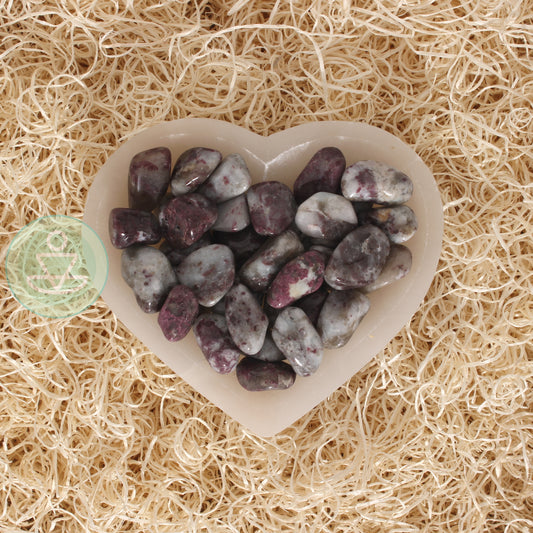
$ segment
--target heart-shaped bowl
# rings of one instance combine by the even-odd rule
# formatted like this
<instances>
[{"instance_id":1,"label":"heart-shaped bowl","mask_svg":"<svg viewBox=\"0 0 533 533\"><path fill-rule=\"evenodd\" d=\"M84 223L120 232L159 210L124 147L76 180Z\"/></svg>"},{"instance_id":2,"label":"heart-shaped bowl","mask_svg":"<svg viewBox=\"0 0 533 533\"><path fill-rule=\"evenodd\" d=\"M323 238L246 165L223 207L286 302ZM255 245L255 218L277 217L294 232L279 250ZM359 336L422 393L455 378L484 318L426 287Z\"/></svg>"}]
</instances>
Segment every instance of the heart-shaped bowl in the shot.
<instances>
[{"instance_id":1,"label":"heart-shaped bowl","mask_svg":"<svg viewBox=\"0 0 533 533\"><path fill-rule=\"evenodd\" d=\"M109 277L101 295L116 315L150 350L207 399L257 435L267 437L280 432L326 398L369 362L401 329L410 319L422 302L435 274L442 244L443 216L439 191L429 169L412 149L394 136L378 128L362 123L332 121L308 123L265 137L226 122L208 119L188 118L163 123L146 129L126 142L114 152L95 177L87 198L84 219L99 235L107 250L109 261ZM212 370L199 348L191 331L182 341L173 343L166 340L157 324L157 314L146 314L138 307L133 293L121 277L121 252L111 245L108 230L108 219L111 208L128 206L127 178L130 160L136 153L159 146L167 146L172 152L172 165L180 154L191 147L200 146L217 149L225 156L231 153L239 153L246 161L254 182L275 180L283 182L292 188L295 179L315 152L326 146L335 146L343 152L347 166L359 160L377 160L385 162L410 176L414 185L414 193L408 203L418 218L418 231L406 244L412 252L413 261L410 273L404 278L369 294L371 305L369 311L346 346L335 350L326 350L321 366L315 374L306 378L298 377L291 388L281 391L248 392L238 384L235 373L221 375Z\"/></svg>"}]
</instances>

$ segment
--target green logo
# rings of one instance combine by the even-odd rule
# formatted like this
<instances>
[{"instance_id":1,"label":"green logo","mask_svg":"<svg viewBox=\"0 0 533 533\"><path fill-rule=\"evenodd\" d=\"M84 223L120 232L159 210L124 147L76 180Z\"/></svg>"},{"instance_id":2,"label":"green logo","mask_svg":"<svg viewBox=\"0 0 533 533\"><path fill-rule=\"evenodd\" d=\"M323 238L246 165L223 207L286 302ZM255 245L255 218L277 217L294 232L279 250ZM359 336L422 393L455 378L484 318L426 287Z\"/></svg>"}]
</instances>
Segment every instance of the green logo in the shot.
<instances>
[{"instance_id":1,"label":"green logo","mask_svg":"<svg viewBox=\"0 0 533 533\"><path fill-rule=\"evenodd\" d=\"M88 225L77 219L62 215L40 217L24 227L16 234L9 247L6 260L6 277L11 290L16 299L25 307L38 315L54 318L64 318L78 314L97 300L105 285L108 273L108 260L105 248L100 238Z\"/></svg>"}]
</instances>

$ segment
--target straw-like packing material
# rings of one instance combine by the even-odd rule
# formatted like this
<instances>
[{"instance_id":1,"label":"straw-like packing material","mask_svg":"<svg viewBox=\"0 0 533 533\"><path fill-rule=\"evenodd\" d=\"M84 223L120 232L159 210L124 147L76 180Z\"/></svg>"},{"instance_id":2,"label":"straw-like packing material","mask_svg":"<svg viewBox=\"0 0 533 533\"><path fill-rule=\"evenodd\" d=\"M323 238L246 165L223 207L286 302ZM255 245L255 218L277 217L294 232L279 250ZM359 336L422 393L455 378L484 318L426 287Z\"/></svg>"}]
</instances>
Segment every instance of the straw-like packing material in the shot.
<instances>
[{"instance_id":1,"label":"straw-like packing material","mask_svg":"<svg viewBox=\"0 0 533 533\"><path fill-rule=\"evenodd\" d=\"M413 147L432 170L440 188L445 214L445 235L439 268L426 300L412 320L369 365L302 419L276 437L263 440L250 435L173 374L124 327L102 301L72 319L47 321L24 310L12 297L3 278L0 371L0 531L23 532L350 532L481 531L517 533L533 530L532 289L533 3L529 0L371 0L360 1L279 1L198 2L87 0L44 1L7 0L1 3L0 94L2 261L11 238L25 224L41 215L60 213L81 218L90 180L117 146L143 128L163 121L190 116L218 118L266 135L303 122L330 119L364 121L392 132Z\"/></svg>"}]
</instances>

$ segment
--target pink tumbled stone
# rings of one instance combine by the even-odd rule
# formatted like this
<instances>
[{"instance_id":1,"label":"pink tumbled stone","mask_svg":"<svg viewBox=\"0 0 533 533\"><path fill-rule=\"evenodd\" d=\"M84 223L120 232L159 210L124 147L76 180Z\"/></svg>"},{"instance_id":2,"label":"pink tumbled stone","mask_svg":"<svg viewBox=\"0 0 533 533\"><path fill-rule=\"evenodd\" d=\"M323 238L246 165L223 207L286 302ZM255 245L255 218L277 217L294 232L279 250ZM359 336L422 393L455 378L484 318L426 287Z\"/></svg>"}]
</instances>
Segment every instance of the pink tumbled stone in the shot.
<instances>
[{"instance_id":1,"label":"pink tumbled stone","mask_svg":"<svg viewBox=\"0 0 533 533\"><path fill-rule=\"evenodd\" d=\"M190 330L197 316L199 307L198 302L192 290L185 286L181 285L176 285L170 292L165 301L158 315L158 323L165 337L170 341L178 341L184 338Z\"/></svg>"},{"instance_id":2,"label":"pink tumbled stone","mask_svg":"<svg viewBox=\"0 0 533 533\"><path fill-rule=\"evenodd\" d=\"M250 218L253 227L256 232L261 235L277 235L281 233L289 227L293 221L295 216L297 207L292 192L289 187L279 182L273 181L268 181L253 185L246 193Z\"/></svg>"},{"instance_id":3,"label":"pink tumbled stone","mask_svg":"<svg viewBox=\"0 0 533 533\"><path fill-rule=\"evenodd\" d=\"M271 284L267 293L267 303L273 307L279 309L287 306L304 296L312 293L318 289L322 284L325 265L324 255L317 251L311 250L298 256L284 265Z\"/></svg>"},{"instance_id":4,"label":"pink tumbled stone","mask_svg":"<svg viewBox=\"0 0 533 533\"><path fill-rule=\"evenodd\" d=\"M191 245L202 237L214 224L217 218L217 210L216 205L202 195L195 193L189 193L169 199L161 208L159 215L159 220L164 238L172 245L179 248L185 248Z\"/></svg>"}]
</instances>

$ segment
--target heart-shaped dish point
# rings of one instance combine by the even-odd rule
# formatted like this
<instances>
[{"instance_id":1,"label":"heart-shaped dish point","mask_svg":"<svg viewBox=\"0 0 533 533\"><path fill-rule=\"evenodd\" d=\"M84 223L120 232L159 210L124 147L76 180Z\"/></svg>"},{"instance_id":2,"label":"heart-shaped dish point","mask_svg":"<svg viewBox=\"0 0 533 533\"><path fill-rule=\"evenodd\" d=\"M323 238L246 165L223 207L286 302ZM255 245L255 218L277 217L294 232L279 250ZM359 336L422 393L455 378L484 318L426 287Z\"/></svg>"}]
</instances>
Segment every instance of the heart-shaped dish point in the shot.
<instances>
[{"instance_id":1,"label":"heart-shaped dish point","mask_svg":"<svg viewBox=\"0 0 533 533\"><path fill-rule=\"evenodd\" d=\"M327 397L370 361L401 329L410 319L422 302L434 276L441 249L443 226L442 206L439 192L430 170L412 149L394 136L378 128L361 123L334 121L308 123L265 137L223 121L190 118L167 122L146 129L123 144L108 160L96 175L87 198L84 221L94 229L103 241L109 257L109 277L101 295L119 319L155 354L187 382L210 401L257 435L270 437L283 430ZM255 182L274 180L282 182L292 188L294 181L311 157L323 147L330 146L341 149L349 166L360 159L381 161L407 174L414 183L414 192L407 205L413 209L418 221L418 230L406 244L412 252L413 261L410 273L402 279L369 294L371 305L369 311L346 346L335 350L326 350L319 370L311 376L298 379L290 389L278 391L250 392L240 387L235 374L221 375L213 371L202 354L191 331L182 341L172 343L166 340L157 322L157 314L146 314L138 307L133 293L121 276L121 251L112 246L108 232L108 216L113 207L128 207L127 175L130 161L136 153L159 146L166 146L171 150L173 163L186 149L201 146L218 150L225 156L231 153L239 153L244 159Z\"/></svg>"}]
</instances>

